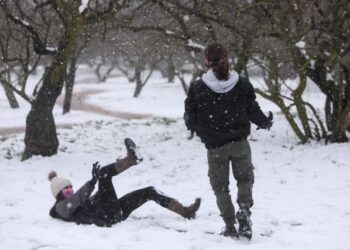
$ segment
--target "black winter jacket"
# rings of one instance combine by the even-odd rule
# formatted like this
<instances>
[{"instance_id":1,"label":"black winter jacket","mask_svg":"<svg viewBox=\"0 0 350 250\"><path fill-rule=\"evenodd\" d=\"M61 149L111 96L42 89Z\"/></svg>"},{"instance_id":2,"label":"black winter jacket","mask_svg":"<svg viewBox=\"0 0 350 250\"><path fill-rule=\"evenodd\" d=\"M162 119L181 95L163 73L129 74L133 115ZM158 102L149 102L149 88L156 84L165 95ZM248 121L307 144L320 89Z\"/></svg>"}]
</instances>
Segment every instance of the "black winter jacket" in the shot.
<instances>
[{"instance_id":1,"label":"black winter jacket","mask_svg":"<svg viewBox=\"0 0 350 250\"><path fill-rule=\"evenodd\" d=\"M185 101L185 112L184 117L187 128L197 134L205 145L207 149L211 149L216 148L231 142L246 139L250 132L250 121L259 126L268 122L268 119L261 110L256 100L256 96L252 85L245 77L239 77L238 81L234 87L226 93L217 93L212 90L204 83L202 79L193 82L190 86L187 99Z\"/></svg>"},{"instance_id":2,"label":"black winter jacket","mask_svg":"<svg viewBox=\"0 0 350 250\"><path fill-rule=\"evenodd\" d=\"M109 219L105 218L101 212L98 203L94 199L95 196L90 196L94 189L95 185L94 181L88 181L76 192L70 197L63 200L56 201L56 202L50 211L50 216L66 221L70 222L74 222L78 224L94 224L98 226L105 227L109 227L113 224Z\"/></svg>"}]
</instances>

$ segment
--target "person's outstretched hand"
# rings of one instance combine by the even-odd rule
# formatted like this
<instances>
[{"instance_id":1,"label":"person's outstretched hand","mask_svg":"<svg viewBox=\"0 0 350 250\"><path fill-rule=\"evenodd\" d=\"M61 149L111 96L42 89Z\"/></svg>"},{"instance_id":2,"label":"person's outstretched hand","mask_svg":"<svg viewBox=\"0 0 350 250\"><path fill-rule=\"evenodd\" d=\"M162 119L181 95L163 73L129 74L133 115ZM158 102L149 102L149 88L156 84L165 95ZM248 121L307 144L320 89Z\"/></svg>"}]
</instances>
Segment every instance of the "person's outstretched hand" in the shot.
<instances>
[{"instance_id":1,"label":"person's outstretched hand","mask_svg":"<svg viewBox=\"0 0 350 250\"><path fill-rule=\"evenodd\" d=\"M99 163L100 162L96 162L93 164L92 173L92 177L91 181L93 181L95 183L99 180L100 176L100 167L101 167Z\"/></svg>"},{"instance_id":2,"label":"person's outstretched hand","mask_svg":"<svg viewBox=\"0 0 350 250\"><path fill-rule=\"evenodd\" d=\"M269 131L273 124L273 113L270 111L269 110L269 114L266 121L263 123L259 125L257 129L265 129Z\"/></svg>"}]
</instances>

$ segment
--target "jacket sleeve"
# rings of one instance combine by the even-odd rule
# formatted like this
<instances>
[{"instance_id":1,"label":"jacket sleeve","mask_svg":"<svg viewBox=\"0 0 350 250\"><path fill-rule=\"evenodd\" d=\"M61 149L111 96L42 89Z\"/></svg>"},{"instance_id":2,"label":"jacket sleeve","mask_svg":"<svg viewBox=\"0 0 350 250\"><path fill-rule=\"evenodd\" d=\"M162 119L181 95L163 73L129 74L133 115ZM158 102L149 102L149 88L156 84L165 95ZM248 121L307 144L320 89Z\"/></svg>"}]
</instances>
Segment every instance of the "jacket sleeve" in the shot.
<instances>
[{"instance_id":1,"label":"jacket sleeve","mask_svg":"<svg viewBox=\"0 0 350 250\"><path fill-rule=\"evenodd\" d=\"M247 101L246 110L250 121L257 125L259 127L268 122L268 118L267 117L262 111L257 101L256 102L256 97L254 89L252 85L248 80L247 83Z\"/></svg>"},{"instance_id":2,"label":"jacket sleeve","mask_svg":"<svg viewBox=\"0 0 350 250\"><path fill-rule=\"evenodd\" d=\"M91 194L94 189L95 184L91 181L88 181L76 192L70 197L56 203L55 209L58 214L62 217L66 219L70 219L72 215L77 209L80 206L88 200Z\"/></svg>"},{"instance_id":3,"label":"jacket sleeve","mask_svg":"<svg viewBox=\"0 0 350 250\"><path fill-rule=\"evenodd\" d=\"M196 103L194 95L194 83L191 83L188 93L188 95L186 99L185 100L185 109L184 118L185 124L188 130L194 132L196 128L197 116Z\"/></svg>"}]
</instances>

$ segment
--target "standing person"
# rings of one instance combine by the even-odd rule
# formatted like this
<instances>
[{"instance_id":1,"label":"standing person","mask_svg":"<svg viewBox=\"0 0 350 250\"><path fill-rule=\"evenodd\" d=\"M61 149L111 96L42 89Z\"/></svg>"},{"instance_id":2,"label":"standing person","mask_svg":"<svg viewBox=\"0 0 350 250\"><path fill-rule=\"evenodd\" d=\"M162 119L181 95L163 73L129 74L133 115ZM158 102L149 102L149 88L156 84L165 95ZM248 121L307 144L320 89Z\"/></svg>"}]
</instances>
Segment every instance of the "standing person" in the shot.
<instances>
[{"instance_id":1,"label":"standing person","mask_svg":"<svg viewBox=\"0 0 350 250\"><path fill-rule=\"evenodd\" d=\"M204 52L205 61L208 71L198 80L193 82L190 86L187 99L185 101L185 111L184 118L187 129L199 136L207 149L207 154L209 169L208 173L211 185L216 197L218 207L225 224L225 229L221 234L235 238L242 237L249 239L253 237L250 217L251 213L250 209L253 205L252 189L254 181L254 177L250 146L246 138L250 133L250 121L262 129L270 129L273 117L271 111L268 117L263 114L257 102L253 87L246 78L239 76L237 72L230 70L227 51L220 43L214 43L207 46ZM236 214L229 191L229 170L231 162L233 175L237 182L238 193L237 198L239 209ZM239 223L238 234L235 227L236 219Z\"/></svg>"},{"instance_id":2,"label":"standing person","mask_svg":"<svg viewBox=\"0 0 350 250\"><path fill-rule=\"evenodd\" d=\"M130 139L126 137L125 144L127 151L127 156L122 159L118 159L116 162L100 168L97 162L93 164L92 175L92 179L86 182L78 191L74 193L71 181L67 179L58 177L54 171L49 174L49 179L51 183L51 190L56 201L49 214L54 218L69 222L75 222L78 224L93 224L104 227L109 227L116 223L123 221L136 209L141 206L146 202L152 200L161 206L170 210L188 219L195 218L195 214L200 205L200 198L197 198L193 204L187 207L184 206L176 200L160 193L152 186L134 191L118 199L112 181L112 177L141 162L142 158L136 149L135 143ZM95 195L91 196L97 181L98 183L98 190Z\"/></svg>"}]
</instances>

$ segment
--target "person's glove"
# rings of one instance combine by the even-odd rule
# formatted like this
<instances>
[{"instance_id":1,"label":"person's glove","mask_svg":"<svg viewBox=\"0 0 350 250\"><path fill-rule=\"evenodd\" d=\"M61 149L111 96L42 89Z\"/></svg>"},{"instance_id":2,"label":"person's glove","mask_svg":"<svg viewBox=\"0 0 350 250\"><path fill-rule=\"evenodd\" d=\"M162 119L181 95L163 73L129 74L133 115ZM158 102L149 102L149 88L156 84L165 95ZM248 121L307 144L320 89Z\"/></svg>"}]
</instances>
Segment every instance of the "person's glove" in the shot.
<instances>
[{"instance_id":1,"label":"person's glove","mask_svg":"<svg viewBox=\"0 0 350 250\"><path fill-rule=\"evenodd\" d=\"M100 169L101 165L100 167L99 162L95 162L93 165L92 172L92 178L91 180L95 185L98 180L99 180L100 176Z\"/></svg>"},{"instance_id":2,"label":"person's glove","mask_svg":"<svg viewBox=\"0 0 350 250\"><path fill-rule=\"evenodd\" d=\"M269 131L273 124L273 114L270 110L269 113L269 114L266 121L260 124L257 129L267 129Z\"/></svg>"}]
</instances>

